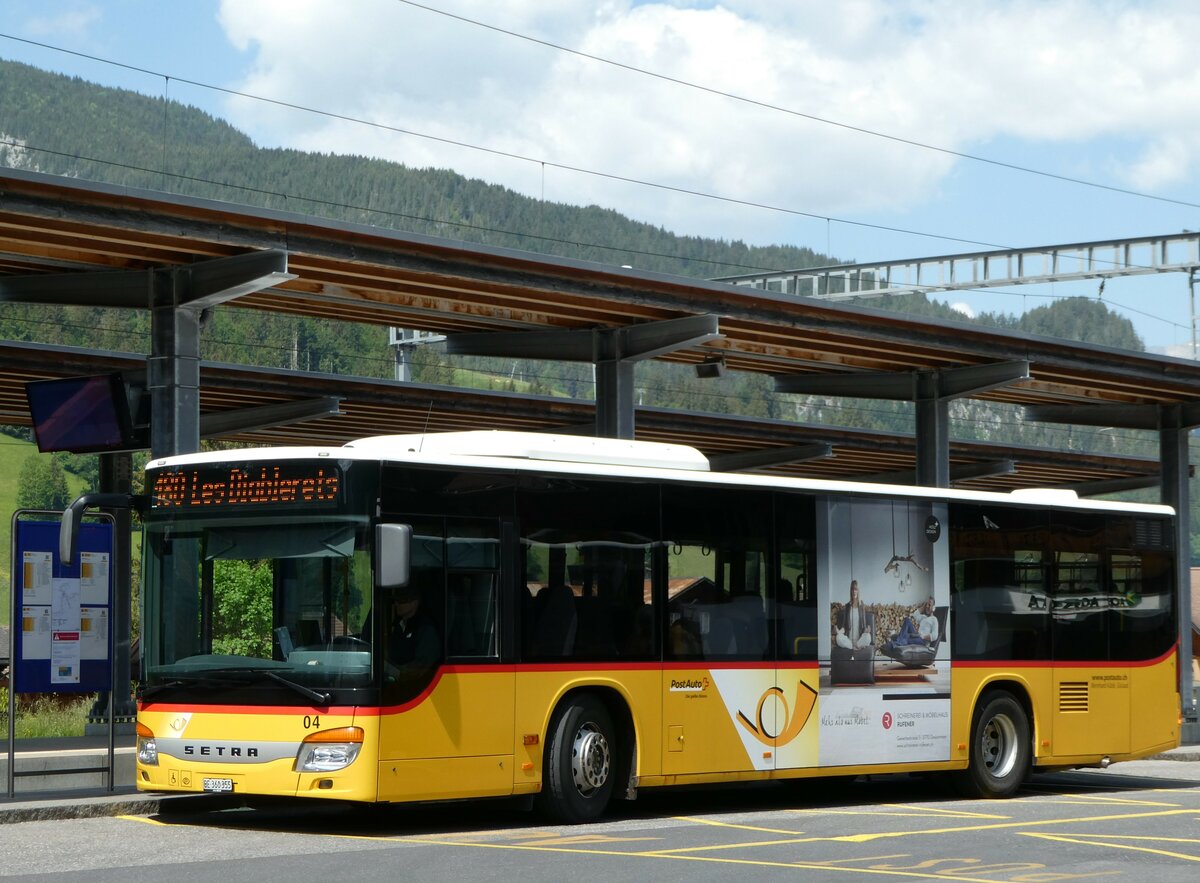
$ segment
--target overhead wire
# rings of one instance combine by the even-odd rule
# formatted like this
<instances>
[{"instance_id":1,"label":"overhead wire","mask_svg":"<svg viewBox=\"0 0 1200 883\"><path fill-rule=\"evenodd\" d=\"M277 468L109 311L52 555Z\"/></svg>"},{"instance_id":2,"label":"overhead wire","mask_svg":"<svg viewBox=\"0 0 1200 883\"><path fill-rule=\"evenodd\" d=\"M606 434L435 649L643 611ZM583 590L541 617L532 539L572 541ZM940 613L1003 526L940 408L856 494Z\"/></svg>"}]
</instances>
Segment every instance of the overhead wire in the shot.
<instances>
[{"instance_id":1,"label":"overhead wire","mask_svg":"<svg viewBox=\"0 0 1200 883\"><path fill-rule=\"evenodd\" d=\"M396 2L468 24L641 75L653 78L745 104L917 148L1010 170L1130 196L1192 208L1200 208L1199 203L1108 185L952 149L838 121L643 68L576 49L410 0L396 0Z\"/></svg>"},{"instance_id":2,"label":"overhead wire","mask_svg":"<svg viewBox=\"0 0 1200 883\"><path fill-rule=\"evenodd\" d=\"M475 224L469 222L435 218L276 190L156 169L83 154L55 150L12 139L0 138L0 144L61 157L85 161L189 182L242 191L279 199L301 201L332 208L397 218L440 226L451 226L483 232L535 240L584 249L591 248L628 255L637 255L725 267L737 267L768 272L777 272L774 268L670 253L615 246ZM955 293L1030 297L1048 300L1060 300L1081 295L1063 295L1023 292L1019 293L998 289L958 288ZM1190 326L1128 306L1110 297L1103 302L1183 330L1190 330ZM907 283L897 283L914 289L913 294L927 293L925 287ZM903 297L910 293L902 292L887 297Z\"/></svg>"},{"instance_id":3,"label":"overhead wire","mask_svg":"<svg viewBox=\"0 0 1200 883\"><path fill-rule=\"evenodd\" d=\"M660 252L550 236L535 233L425 216L311 196L173 172L77 153L71 153L33 145L13 139L0 138L0 144L51 155L111 166L122 169L234 190L240 190L268 197L306 202L327 207L419 222L439 226L449 226L518 238L531 239L584 249L591 248L624 254L663 258L685 262L707 264L722 267L734 267L765 272L774 272L774 268L731 261L722 261L676 253Z\"/></svg>"},{"instance_id":4,"label":"overhead wire","mask_svg":"<svg viewBox=\"0 0 1200 883\"><path fill-rule=\"evenodd\" d=\"M2 38L151 76L165 81L171 81L302 112L516 160L539 166L552 168L740 206L862 228L1001 250L1012 250L1015 246L982 240L861 221L701 191L553 161L446 137L242 91L158 71L6 33L0 32ZM803 114L730 94L726 97L752 102L797 115ZM1074 183L1105 188L1106 186L1069 178ZM672 78L635 68L639 72L668 79ZM1043 173L1013 165L1016 170L1039 174ZM912 142L916 146L935 150L939 148ZM1183 202L1184 206L1200 208L1200 204ZM426 11L439 12L432 7L422 6ZM464 18L469 23L492 27ZM686 81L678 80L679 84L694 86ZM503 31L514 36L522 36L515 32ZM1145 195L1165 201L1178 201ZM546 44L569 51L574 51L552 44ZM861 130L868 134L879 134L866 130ZM977 159L969 155L963 157Z\"/></svg>"}]
</instances>

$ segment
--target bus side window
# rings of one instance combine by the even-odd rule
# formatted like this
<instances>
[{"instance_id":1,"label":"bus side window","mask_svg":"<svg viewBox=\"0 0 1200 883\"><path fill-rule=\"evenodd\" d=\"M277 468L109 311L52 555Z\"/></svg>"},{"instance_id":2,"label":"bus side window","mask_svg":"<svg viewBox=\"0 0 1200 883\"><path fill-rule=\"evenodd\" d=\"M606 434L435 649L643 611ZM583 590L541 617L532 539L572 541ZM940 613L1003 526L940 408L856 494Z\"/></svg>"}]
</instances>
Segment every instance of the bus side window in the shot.
<instances>
[{"instance_id":1,"label":"bus side window","mask_svg":"<svg viewBox=\"0 0 1200 883\"><path fill-rule=\"evenodd\" d=\"M818 654L816 591L816 538L814 502L812 497L779 493L776 497L777 590L776 595L778 658L788 660L815 660Z\"/></svg>"},{"instance_id":2,"label":"bus side window","mask_svg":"<svg viewBox=\"0 0 1200 883\"><path fill-rule=\"evenodd\" d=\"M523 560L522 649L525 659L571 658L576 660L649 659L656 657L655 614L650 582L658 518L658 489L656 485L573 480L559 484L552 482L522 492L517 496Z\"/></svg>"},{"instance_id":3,"label":"bus side window","mask_svg":"<svg viewBox=\"0 0 1200 883\"><path fill-rule=\"evenodd\" d=\"M670 634L668 649L673 658L767 660L771 654L768 610L773 604L773 586L769 582L768 550L770 538L771 496L751 491L666 486L663 495L663 528L666 539Z\"/></svg>"},{"instance_id":4,"label":"bus side window","mask_svg":"<svg viewBox=\"0 0 1200 883\"><path fill-rule=\"evenodd\" d=\"M497 655L496 642L496 631L497 601L494 575L489 573L451 573L448 579L447 596L447 648L449 656L490 657Z\"/></svg>"}]
</instances>

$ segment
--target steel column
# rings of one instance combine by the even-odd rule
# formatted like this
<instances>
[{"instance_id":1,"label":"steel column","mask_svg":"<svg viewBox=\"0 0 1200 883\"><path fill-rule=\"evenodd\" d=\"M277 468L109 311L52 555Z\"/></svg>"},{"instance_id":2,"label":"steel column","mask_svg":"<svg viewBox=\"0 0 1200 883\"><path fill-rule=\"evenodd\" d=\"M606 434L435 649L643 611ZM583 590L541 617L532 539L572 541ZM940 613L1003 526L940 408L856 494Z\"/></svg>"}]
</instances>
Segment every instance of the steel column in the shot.
<instances>
[{"instance_id":1,"label":"steel column","mask_svg":"<svg viewBox=\"0 0 1200 883\"><path fill-rule=\"evenodd\" d=\"M1163 502L1174 507L1176 513L1175 530L1176 600L1178 613L1179 673L1182 712L1187 721L1197 720L1194 679L1192 669L1192 644L1190 515L1189 450L1188 446L1189 430L1185 424L1182 406L1168 405L1160 408L1160 421L1159 438Z\"/></svg>"},{"instance_id":2,"label":"steel column","mask_svg":"<svg viewBox=\"0 0 1200 883\"><path fill-rule=\"evenodd\" d=\"M921 372L915 377L916 485L946 488L950 486L949 465L949 399L940 395L939 375L935 372L927 373Z\"/></svg>"},{"instance_id":3,"label":"steel column","mask_svg":"<svg viewBox=\"0 0 1200 883\"><path fill-rule=\"evenodd\" d=\"M633 440L635 434L634 399L634 362L613 357L595 362L596 395L596 413L595 436Z\"/></svg>"},{"instance_id":4,"label":"steel column","mask_svg":"<svg viewBox=\"0 0 1200 883\"><path fill-rule=\"evenodd\" d=\"M147 361L147 387L150 395L151 413L150 455L152 459L198 451L200 446L199 407L200 309L179 305L187 299L187 277L170 270L150 271L151 353Z\"/></svg>"},{"instance_id":5,"label":"steel column","mask_svg":"<svg viewBox=\"0 0 1200 883\"><path fill-rule=\"evenodd\" d=\"M112 713L115 719L132 719L136 714L136 704L130 693L131 680L132 552L131 535L132 513L127 507L104 509L114 520L114 546L111 572L113 583L111 627L113 639L113 678ZM128 494L132 492L132 456L128 451L102 455L98 458L100 471L99 491L104 493Z\"/></svg>"}]
</instances>

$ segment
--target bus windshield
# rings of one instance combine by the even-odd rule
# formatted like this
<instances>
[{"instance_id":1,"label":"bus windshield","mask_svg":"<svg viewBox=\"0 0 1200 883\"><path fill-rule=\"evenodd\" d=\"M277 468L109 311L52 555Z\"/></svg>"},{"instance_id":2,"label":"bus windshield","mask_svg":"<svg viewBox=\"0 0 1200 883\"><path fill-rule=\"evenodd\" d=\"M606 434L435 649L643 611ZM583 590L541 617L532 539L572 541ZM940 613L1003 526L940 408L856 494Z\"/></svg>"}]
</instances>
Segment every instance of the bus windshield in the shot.
<instances>
[{"instance_id":1,"label":"bus windshield","mask_svg":"<svg viewBox=\"0 0 1200 883\"><path fill-rule=\"evenodd\" d=\"M372 603L372 575L367 517L334 514L255 514L199 518L185 514L150 519L147 525L144 566L143 696L193 686L199 699L208 686L229 702L231 689L240 701L280 701L281 692L299 702L329 702L331 689L368 687L374 682L368 613Z\"/></svg>"}]
</instances>

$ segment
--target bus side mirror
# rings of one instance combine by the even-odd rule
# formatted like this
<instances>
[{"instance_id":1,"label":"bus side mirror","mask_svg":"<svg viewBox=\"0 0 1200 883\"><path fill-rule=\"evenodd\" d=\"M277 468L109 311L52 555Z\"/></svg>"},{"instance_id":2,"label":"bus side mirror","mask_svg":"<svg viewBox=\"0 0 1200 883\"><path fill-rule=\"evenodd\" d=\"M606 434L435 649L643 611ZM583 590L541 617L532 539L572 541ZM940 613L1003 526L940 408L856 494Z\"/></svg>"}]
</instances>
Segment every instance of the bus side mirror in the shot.
<instances>
[{"instance_id":1,"label":"bus side mirror","mask_svg":"<svg viewBox=\"0 0 1200 883\"><path fill-rule=\"evenodd\" d=\"M375 563L376 583L379 588L397 588L407 585L409 581L412 527L406 524L377 524L375 531Z\"/></svg>"},{"instance_id":2,"label":"bus side mirror","mask_svg":"<svg viewBox=\"0 0 1200 883\"><path fill-rule=\"evenodd\" d=\"M76 499L63 514L60 524L60 561L63 566L71 566L75 558L80 527L86 509L95 507L118 508L127 508L144 513L150 501L147 496L118 493L87 493Z\"/></svg>"}]
</instances>

